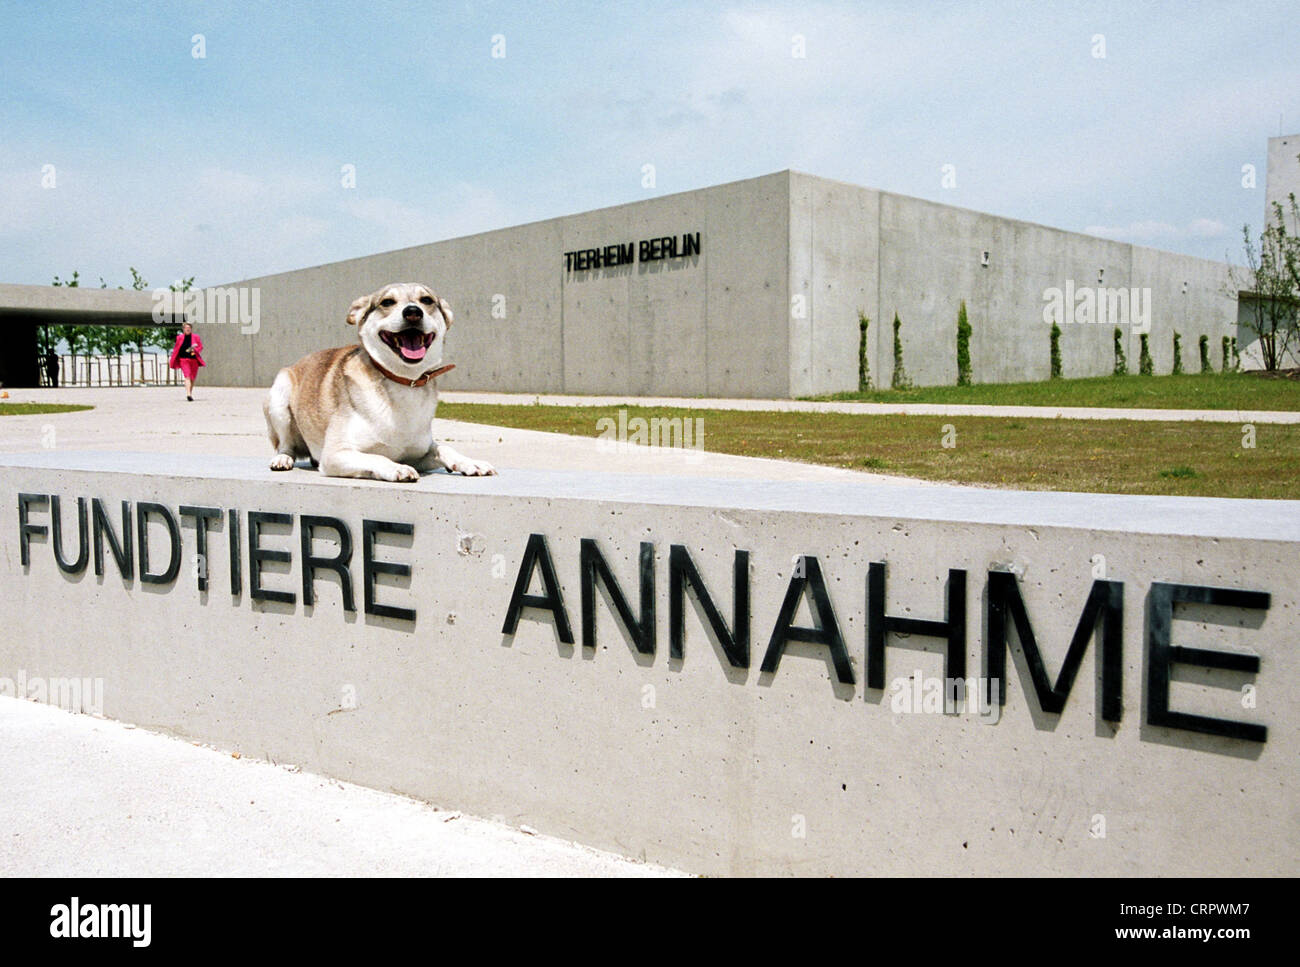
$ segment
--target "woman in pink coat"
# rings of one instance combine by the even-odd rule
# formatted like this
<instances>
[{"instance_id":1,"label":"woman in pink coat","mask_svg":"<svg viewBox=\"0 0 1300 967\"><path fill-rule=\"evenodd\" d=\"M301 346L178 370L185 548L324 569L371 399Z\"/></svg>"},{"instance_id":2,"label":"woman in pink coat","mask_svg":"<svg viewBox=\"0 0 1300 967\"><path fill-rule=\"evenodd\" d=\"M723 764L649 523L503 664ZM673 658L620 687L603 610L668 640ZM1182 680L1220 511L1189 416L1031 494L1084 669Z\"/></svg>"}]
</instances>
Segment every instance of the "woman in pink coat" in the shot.
<instances>
[{"instance_id":1,"label":"woman in pink coat","mask_svg":"<svg viewBox=\"0 0 1300 967\"><path fill-rule=\"evenodd\" d=\"M193 400L192 391L199 367L206 365L201 357L202 343L201 338L192 332L192 325L188 322L183 324L182 332L178 333L169 361L169 368L180 368L184 375L188 402Z\"/></svg>"}]
</instances>

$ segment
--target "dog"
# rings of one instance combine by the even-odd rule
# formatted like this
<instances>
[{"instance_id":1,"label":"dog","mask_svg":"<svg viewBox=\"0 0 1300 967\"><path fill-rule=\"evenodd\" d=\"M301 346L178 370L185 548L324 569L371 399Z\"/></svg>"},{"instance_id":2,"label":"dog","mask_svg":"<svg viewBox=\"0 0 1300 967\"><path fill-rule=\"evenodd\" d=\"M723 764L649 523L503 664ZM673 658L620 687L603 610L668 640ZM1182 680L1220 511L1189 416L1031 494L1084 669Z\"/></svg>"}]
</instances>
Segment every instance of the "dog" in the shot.
<instances>
[{"instance_id":1,"label":"dog","mask_svg":"<svg viewBox=\"0 0 1300 967\"><path fill-rule=\"evenodd\" d=\"M450 306L427 286L419 283L394 283L352 302L345 321L358 327L358 344L318 351L279 371L263 407L271 443L276 453L269 466L276 471L292 470L298 458L307 457L326 476L368 478L396 482L414 482L422 471L442 469L471 476L496 474L491 464L471 459L432 438L432 423L438 400L436 377L454 367L441 365L446 334L454 318Z\"/></svg>"}]
</instances>

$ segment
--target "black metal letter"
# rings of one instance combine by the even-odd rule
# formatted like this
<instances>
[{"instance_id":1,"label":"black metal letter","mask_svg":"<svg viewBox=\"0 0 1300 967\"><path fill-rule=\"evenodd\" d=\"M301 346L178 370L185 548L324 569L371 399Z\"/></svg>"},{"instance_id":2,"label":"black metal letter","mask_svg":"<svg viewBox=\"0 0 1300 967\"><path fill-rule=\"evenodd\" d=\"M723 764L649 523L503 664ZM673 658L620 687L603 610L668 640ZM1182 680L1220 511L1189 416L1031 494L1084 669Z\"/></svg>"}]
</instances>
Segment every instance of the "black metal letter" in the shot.
<instances>
[{"instance_id":1,"label":"black metal letter","mask_svg":"<svg viewBox=\"0 0 1300 967\"><path fill-rule=\"evenodd\" d=\"M233 508L228 510L228 539L229 547L231 595L238 598L242 591L242 562L239 511Z\"/></svg>"},{"instance_id":2,"label":"black metal letter","mask_svg":"<svg viewBox=\"0 0 1300 967\"><path fill-rule=\"evenodd\" d=\"M1094 580L1072 638L1055 686L1050 682L1014 573L992 570L988 574L988 640L986 644L986 661L990 681L999 681L999 704L1006 705L1007 616L1010 611L1023 650L1038 703L1045 712L1058 714L1063 710L1089 640L1100 627L1099 658L1102 678L1101 717L1107 721L1121 721L1122 706L1123 582ZM986 688L986 700L992 702Z\"/></svg>"},{"instance_id":3,"label":"black metal letter","mask_svg":"<svg viewBox=\"0 0 1300 967\"><path fill-rule=\"evenodd\" d=\"M180 505L179 512L182 517L192 516L195 520L196 530L196 550L200 565L197 576L197 587L200 592L208 590L208 521L221 518L221 509L198 506Z\"/></svg>"},{"instance_id":4,"label":"black metal letter","mask_svg":"<svg viewBox=\"0 0 1300 967\"><path fill-rule=\"evenodd\" d=\"M684 597L687 584L689 584L729 662L733 667L748 668L750 659L750 620L748 551L735 550L733 573L733 619L735 626L734 635L720 614L685 546L675 544L670 546L670 657L677 659L684 659Z\"/></svg>"},{"instance_id":5,"label":"black metal letter","mask_svg":"<svg viewBox=\"0 0 1300 967\"><path fill-rule=\"evenodd\" d=\"M838 680L842 683L853 684L855 680L850 661L820 569L818 558L804 555L800 559L802 566L792 576L761 667L762 672L775 673L788 641L793 640L825 645L830 649ZM811 607L815 623L815 628L796 627L791 625L800 600L811 588Z\"/></svg>"},{"instance_id":6,"label":"black metal letter","mask_svg":"<svg viewBox=\"0 0 1300 967\"><path fill-rule=\"evenodd\" d=\"M274 562L289 563L291 559L291 552L287 550L268 550L260 547L261 527L264 523L292 525L292 514L253 511L248 513L249 535L249 557L250 599L254 601L266 600L292 604L297 600L292 592L264 589L261 585L262 562Z\"/></svg>"},{"instance_id":7,"label":"black metal letter","mask_svg":"<svg viewBox=\"0 0 1300 967\"><path fill-rule=\"evenodd\" d=\"M1267 740L1267 728L1261 725L1173 711L1169 709L1170 668L1174 664L1186 664L1254 674L1260 670L1260 660L1258 656L1171 645L1171 629L1174 603L1194 603L1260 610L1268 610L1271 599L1269 593L1234 589L1152 582L1148 603L1147 639L1148 643L1148 724L1263 743Z\"/></svg>"},{"instance_id":8,"label":"black metal letter","mask_svg":"<svg viewBox=\"0 0 1300 967\"><path fill-rule=\"evenodd\" d=\"M945 676L950 680L966 680L966 571L958 569L949 569L945 620L937 621L908 618L885 614L886 563L873 561L869 565L867 600L867 683L869 688L882 690L885 686L885 639L888 632L909 634L946 639Z\"/></svg>"},{"instance_id":9,"label":"black metal letter","mask_svg":"<svg viewBox=\"0 0 1300 967\"><path fill-rule=\"evenodd\" d=\"M575 643L561 591L544 535L535 533L530 535L521 563L502 630L502 634L513 636L516 632L522 609L526 607L548 610L553 614L560 641L567 644ZM544 595L530 595L526 593L533 572L540 565Z\"/></svg>"},{"instance_id":10,"label":"black metal letter","mask_svg":"<svg viewBox=\"0 0 1300 967\"><path fill-rule=\"evenodd\" d=\"M302 576L303 600L305 605L314 605L314 578L316 569L333 570L338 574L342 591L343 607L345 611L355 612L353 589L349 566L353 550L350 530L345 522L335 517L323 516L301 515L299 520L302 554ZM337 533L339 542L338 554L334 557L322 557L314 555L312 550L313 530L318 527L332 529Z\"/></svg>"},{"instance_id":11,"label":"black metal letter","mask_svg":"<svg viewBox=\"0 0 1300 967\"><path fill-rule=\"evenodd\" d=\"M614 605L615 613L639 653L653 655L655 650L654 553L654 543L641 542L639 556L640 618L635 618L595 539L582 538L580 546L582 633L582 647L596 648L595 585L598 578L602 581Z\"/></svg>"},{"instance_id":12,"label":"black metal letter","mask_svg":"<svg viewBox=\"0 0 1300 967\"><path fill-rule=\"evenodd\" d=\"M110 548L121 576L127 580L132 580L134 576L133 542L130 518L130 503L124 499L121 503L122 528L120 544L100 498L92 498L91 507L95 574L100 576L104 575L103 550L103 535L107 535Z\"/></svg>"},{"instance_id":13,"label":"black metal letter","mask_svg":"<svg viewBox=\"0 0 1300 967\"><path fill-rule=\"evenodd\" d=\"M138 502L136 509L137 533L137 543L139 551L139 575L142 583L155 584L169 584L175 580L179 572L181 557L181 537L178 523L166 506L151 502ZM157 575L149 573L147 516L152 513L162 517L169 533L170 543L170 557L167 570Z\"/></svg>"},{"instance_id":14,"label":"black metal letter","mask_svg":"<svg viewBox=\"0 0 1300 967\"><path fill-rule=\"evenodd\" d=\"M89 547L86 498L77 497L78 529L79 548L76 560L72 562L65 561L62 552L62 531L60 499L57 495L50 495L50 510L52 521L52 541L57 564L64 573L77 574L85 570L89 559Z\"/></svg>"},{"instance_id":15,"label":"black metal letter","mask_svg":"<svg viewBox=\"0 0 1300 967\"><path fill-rule=\"evenodd\" d=\"M20 530L20 563L24 566L30 566L30 557L29 544L31 535L45 536L48 532L47 528L43 525L29 524L28 511L29 504L41 506L48 504L48 495L22 493L18 494L18 506Z\"/></svg>"},{"instance_id":16,"label":"black metal letter","mask_svg":"<svg viewBox=\"0 0 1300 967\"><path fill-rule=\"evenodd\" d=\"M401 535L413 535L413 524L378 521L363 519L363 593L365 613L409 621L416 621L416 610L376 603L375 583L377 574L389 574L397 576L409 576L412 568L407 564L375 560L376 537L381 533Z\"/></svg>"}]
</instances>

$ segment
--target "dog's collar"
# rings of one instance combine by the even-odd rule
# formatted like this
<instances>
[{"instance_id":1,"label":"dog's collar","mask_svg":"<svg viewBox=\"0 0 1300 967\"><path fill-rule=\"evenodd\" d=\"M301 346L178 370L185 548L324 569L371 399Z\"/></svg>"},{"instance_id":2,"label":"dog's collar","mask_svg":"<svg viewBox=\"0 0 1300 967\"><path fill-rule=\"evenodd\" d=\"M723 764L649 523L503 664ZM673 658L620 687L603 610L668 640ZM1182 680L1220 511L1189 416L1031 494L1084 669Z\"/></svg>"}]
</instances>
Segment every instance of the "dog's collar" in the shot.
<instances>
[{"instance_id":1,"label":"dog's collar","mask_svg":"<svg viewBox=\"0 0 1300 967\"><path fill-rule=\"evenodd\" d=\"M400 384L411 387L420 387L439 376L455 368L455 364L449 364L428 371L417 378L410 378L397 375L385 368L368 353L364 353L375 367L387 378Z\"/></svg>"}]
</instances>

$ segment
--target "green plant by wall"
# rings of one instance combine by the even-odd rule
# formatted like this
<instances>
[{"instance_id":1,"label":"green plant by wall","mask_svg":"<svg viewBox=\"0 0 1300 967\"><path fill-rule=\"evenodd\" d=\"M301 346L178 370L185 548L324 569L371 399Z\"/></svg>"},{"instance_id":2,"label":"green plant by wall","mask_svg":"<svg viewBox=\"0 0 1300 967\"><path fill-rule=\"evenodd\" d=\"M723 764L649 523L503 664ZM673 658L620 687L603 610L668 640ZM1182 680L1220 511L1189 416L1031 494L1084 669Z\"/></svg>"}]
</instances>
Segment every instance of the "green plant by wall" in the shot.
<instances>
[{"instance_id":1,"label":"green plant by wall","mask_svg":"<svg viewBox=\"0 0 1300 967\"><path fill-rule=\"evenodd\" d=\"M1221 372L1226 373L1230 371L1231 367L1231 355L1230 340L1228 336L1223 336L1221 342Z\"/></svg>"},{"instance_id":2,"label":"green plant by wall","mask_svg":"<svg viewBox=\"0 0 1300 967\"><path fill-rule=\"evenodd\" d=\"M1181 335L1176 331L1173 332L1173 363L1172 374L1177 375L1183 373L1183 368L1181 354Z\"/></svg>"},{"instance_id":3,"label":"green plant by wall","mask_svg":"<svg viewBox=\"0 0 1300 967\"><path fill-rule=\"evenodd\" d=\"M893 323L893 336L894 364L891 384L893 389L908 389L912 387L912 383L905 370L903 359L903 351L900 333L901 325L897 312L895 312Z\"/></svg>"},{"instance_id":4,"label":"green plant by wall","mask_svg":"<svg viewBox=\"0 0 1300 967\"><path fill-rule=\"evenodd\" d=\"M867 349L867 338L869 323L868 317L860 310L858 316L860 334L858 352L858 388L860 392L864 392L872 388Z\"/></svg>"},{"instance_id":5,"label":"green plant by wall","mask_svg":"<svg viewBox=\"0 0 1300 967\"><path fill-rule=\"evenodd\" d=\"M1237 337L1233 336L1231 340L1232 364L1234 372L1240 369L1241 356L1238 350Z\"/></svg>"},{"instance_id":6,"label":"green plant by wall","mask_svg":"<svg viewBox=\"0 0 1300 967\"><path fill-rule=\"evenodd\" d=\"M1149 376L1153 374L1153 361L1149 349L1149 335L1143 332L1140 336L1140 350L1139 373L1144 376Z\"/></svg>"},{"instance_id":7,"label":"green plant by wall","mask_svg":"<svg viewBox=\"0 0 1300 967\"><path fill-rule=\"evenodd\" d=\"M1062 378L1062 362L1060 346L1061 331L1059 325L1053 320L1050 339L1051 350L1050 355L1050 379L1058 379Z\"/></svg>"},{"instance_id":8,"label":"green plant by wall","mask_svg":"<svg viewBox=\"0 0 1300 967\"><path fill-rule=\"evenodd\" d=\"M1198 343L1200 358L1200 372L1203 374L1212 373L1213 369L1210 361L1208 344L1209 344L1208 336L1203 334L1198 338Z\"/></svg>"},{"instance_id":9,"label":"green plant by wall","mask_svg":"<svg viewBox=\"0 0 1300 967\"><path fill-rule=\"evenodd\" d=\"M1123 337L1123 332L1119 327L1115 327L1113 331L1114 359L1114 363L1113 374L1117 376L1128 375L1127 362L1122 343Z\"/></svg>"},{"instance_id":10,"label":"green plant by wall","mask_svg":"<svg viewBox=\"0 0 1300 967\"><path fill-rule=\"evenodd\" d=\"M966 305L962 299L959 309L957 327L957 360L958 374L957 385L962 386L971 386L972 378L969 346L972 329L968 321Z\"/></svg>"}]
</instances>

